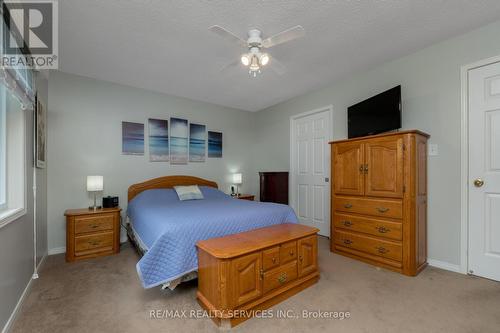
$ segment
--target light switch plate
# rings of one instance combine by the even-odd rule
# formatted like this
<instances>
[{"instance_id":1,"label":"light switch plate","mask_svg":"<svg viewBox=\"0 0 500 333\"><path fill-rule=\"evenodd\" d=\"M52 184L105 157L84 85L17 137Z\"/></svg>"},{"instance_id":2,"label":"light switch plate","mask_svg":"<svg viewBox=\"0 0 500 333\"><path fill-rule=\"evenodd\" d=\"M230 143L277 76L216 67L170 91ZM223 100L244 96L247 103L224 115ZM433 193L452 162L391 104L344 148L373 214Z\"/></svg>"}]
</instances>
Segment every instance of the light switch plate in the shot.
<instances>
[{"instance_id":1,"label":"light switch plate","mask_svg":"<svg viewBox=\"0 0 500 333\"><path fill-rule=\"evenodd\" d=\"M437 156L439 155L438 146L437 144L429 144L428 147L428 155L431 156Z\"/></svg>"}]
</instances>

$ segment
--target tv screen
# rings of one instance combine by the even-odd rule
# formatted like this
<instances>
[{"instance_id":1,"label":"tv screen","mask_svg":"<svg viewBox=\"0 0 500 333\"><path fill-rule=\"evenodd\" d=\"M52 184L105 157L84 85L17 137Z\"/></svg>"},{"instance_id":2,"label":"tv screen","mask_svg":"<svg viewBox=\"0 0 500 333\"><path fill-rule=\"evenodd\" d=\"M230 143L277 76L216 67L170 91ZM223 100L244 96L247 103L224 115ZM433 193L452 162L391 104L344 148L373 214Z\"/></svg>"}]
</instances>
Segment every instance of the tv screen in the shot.
<instances>
[{"instance_id":1,"label":"tv screen","mask_svg":"<svg viewBox=\"0 0 500 333\"><path fill-rule=\"evenodd\" d=\"M348 110L348 137L351 138L376 134L401 128L401 86L397 86L389 90L349 107Z\"/></svg>"}]
</instances>

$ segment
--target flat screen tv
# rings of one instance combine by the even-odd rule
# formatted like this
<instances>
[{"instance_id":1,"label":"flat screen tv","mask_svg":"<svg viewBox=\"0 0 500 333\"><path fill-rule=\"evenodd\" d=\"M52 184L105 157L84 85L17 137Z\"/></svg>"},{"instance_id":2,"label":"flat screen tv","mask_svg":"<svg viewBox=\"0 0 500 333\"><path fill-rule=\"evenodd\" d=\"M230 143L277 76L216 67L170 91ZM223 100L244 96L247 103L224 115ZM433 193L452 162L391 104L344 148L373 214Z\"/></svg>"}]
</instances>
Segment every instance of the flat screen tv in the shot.
<instances>
[{"instance_id":1,"label":"flat screen tv","mask_svg":"<svg viewBox=\"0 0 500 333\"><path fill-rule=\"evenodd\" d=\"M401 128L402 117L401 98L401 86L398 86L349 107L348 110L348 137L351 138L376 134Z\"/></svg>"}]
</instances>

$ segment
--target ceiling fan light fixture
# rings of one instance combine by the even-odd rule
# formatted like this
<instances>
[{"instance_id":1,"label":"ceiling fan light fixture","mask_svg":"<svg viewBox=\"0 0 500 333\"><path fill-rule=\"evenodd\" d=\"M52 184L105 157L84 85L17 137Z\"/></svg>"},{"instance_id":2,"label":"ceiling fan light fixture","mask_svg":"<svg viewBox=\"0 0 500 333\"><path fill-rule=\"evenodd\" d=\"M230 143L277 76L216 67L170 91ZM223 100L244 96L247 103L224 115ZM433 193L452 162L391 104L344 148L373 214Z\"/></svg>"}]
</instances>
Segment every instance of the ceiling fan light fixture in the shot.
<instances>
[{"instance_id":1,"label":"ceiling fan light fixture","mask_svg":"<svg viewBox=\"0 0 500 333\"><path fill-rule=\"evenodd\" d=\"M263 66L267 65L269 62L270 58L268 54L267 53L263 53L260 57L260 64Z\"/></svg>"},{"instance_id":2,"label":"ceiling fan light fixture","mask_svg":"<svg viewBox=\"0 0 500 333\"><path fill-rule=\"evenodd\" d=\"M250 65L250 58L248 54L243 54L241 57L241 61L244 66L246 66Z\"/></svg>"}]
</instances>

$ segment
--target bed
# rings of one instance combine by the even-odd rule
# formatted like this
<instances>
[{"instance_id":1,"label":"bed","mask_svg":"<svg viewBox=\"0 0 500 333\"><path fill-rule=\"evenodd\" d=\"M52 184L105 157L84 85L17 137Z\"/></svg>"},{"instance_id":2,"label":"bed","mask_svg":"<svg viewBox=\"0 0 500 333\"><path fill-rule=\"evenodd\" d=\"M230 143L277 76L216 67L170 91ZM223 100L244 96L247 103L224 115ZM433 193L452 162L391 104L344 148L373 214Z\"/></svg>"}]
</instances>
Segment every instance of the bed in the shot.
<instances>
[{"instance_id":1,"label":"bed","mask_svg":"<svg viewBox=\"0 0 500 333\"><path fill-rule=\"evenodd\" d=\"M152 288L158 286L173 288L179 283L196 277L197 263L196 241L219 237L277 224L298 222L293 210L287 205L240 200L233 198L219 190L216 183L200 178L188 176L166 176L130 186L128 193L129 206L127 211L128 235L142 256L136 267L139 276L144 288ZM205 198L201 200L180 201L172 187L180 185L198 185Z\"/></svg>"}]
</instances>

